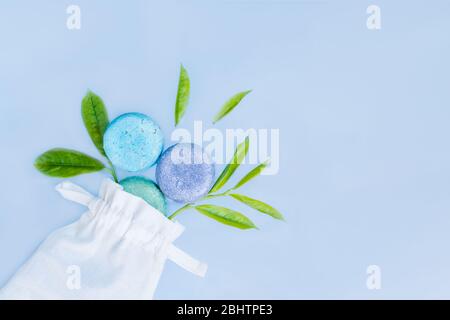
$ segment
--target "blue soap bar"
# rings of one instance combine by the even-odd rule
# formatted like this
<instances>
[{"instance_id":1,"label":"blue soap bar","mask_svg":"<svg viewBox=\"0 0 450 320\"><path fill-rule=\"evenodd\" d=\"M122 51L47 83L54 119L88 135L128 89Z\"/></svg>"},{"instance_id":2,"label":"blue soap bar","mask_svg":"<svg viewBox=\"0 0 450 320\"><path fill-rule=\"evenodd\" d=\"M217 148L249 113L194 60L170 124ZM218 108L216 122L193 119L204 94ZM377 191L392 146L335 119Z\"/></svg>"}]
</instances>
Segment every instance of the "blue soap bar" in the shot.
<instances>
[{"instance_id":1,"label":"blue soap bar","mask_svg":"<svg viewBox=\"0 0 450 320\"><path fill-rule=\"evenodd\" d=\"M110 123L104 135L104 149L107 156L115 166L128 171L134 172L149 168L156 162L162 151L163 147L163 135L159 126L149 117L140 113L127 113L118 117Z\"/></svg>"},{"instance_id":2,"label":"blue soap bar","mask_svg":"<svg viewBox=\"0 0 450 320\"><path fill-rule=\"evenodd\" d=\"M137 176L134 176L123 179L120 183L123 187L125 191L130 193L143 199L149 204L164 214L167 215L166 201L164 196L157 185L151 180L146 178Z\"/></svg>"},{"instance_id":3,"label":"blue soap bar","mask_svg":"<svg viewBox=\"0 0 450 320\"><path fill-rule=\"evenodd\" d=\"M208 193L214 180L214 166L211 162L209 157L200 146L188 143L181 143L169 147L162 155L157 165L156 172L156 179L159 186L163 193L169 198L178 202L185 202L190 203L202 197Z\"/></svg>"}]
</instances>

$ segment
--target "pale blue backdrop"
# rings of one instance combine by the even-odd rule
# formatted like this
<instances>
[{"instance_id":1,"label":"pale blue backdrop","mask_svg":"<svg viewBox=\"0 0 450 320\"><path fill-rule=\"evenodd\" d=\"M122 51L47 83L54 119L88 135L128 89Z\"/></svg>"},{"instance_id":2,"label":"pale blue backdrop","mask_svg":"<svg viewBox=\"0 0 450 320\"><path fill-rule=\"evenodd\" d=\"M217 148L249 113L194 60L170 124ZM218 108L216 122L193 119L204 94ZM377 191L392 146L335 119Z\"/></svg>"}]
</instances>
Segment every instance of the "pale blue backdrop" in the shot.
<instances>
[{"instance_id":1,"label":"pale blue backdrop","mask_svg":"<svg viewBox=\"0 0 450 320\"><path fill-rule=\"evenodd\" d=\"M245 193L266 200L283 212L288 220L284 224L236 205L259 225L260 231L241 231L226 227L193 212L184 212L179 219L188 228L177 244L191 254L209 263L209 271L205 279L198 278L168 262L155 298L289 298L450 298L450 1L376 0L309 1L231 0L132 0L10 1L2 0L0 6L0 143L1 147L0 242L0 286L6 281L51 231L76 219L85 209L61 198L52 188L59 180L42 176L32 166L35 157L46 149L57 146L75 148L97 156L80 119L80 102L88 87L101 95L107 104L111 118L129 110L151 114L160 124L168 139L173 128L173 110L179 66L182 62L189 71L192 83L191 104L181 126L190 128L194 120L209 120L229 95L251 87L254 91L237 110L218 124L219 128L279 128L281 139L281 167L278 175L262 177L245 187ZM382 30L372 32L366 28L366 8L374 2L382 8ZM82 30L72 32L66 28L66 7L71 4L80 5L82 12ZM382 290L374 291L366 288L366 267L373 264L380 266L382 273ZM77 177L72 179L94 193L105 173Z\"/></svg>"}]
</instances>

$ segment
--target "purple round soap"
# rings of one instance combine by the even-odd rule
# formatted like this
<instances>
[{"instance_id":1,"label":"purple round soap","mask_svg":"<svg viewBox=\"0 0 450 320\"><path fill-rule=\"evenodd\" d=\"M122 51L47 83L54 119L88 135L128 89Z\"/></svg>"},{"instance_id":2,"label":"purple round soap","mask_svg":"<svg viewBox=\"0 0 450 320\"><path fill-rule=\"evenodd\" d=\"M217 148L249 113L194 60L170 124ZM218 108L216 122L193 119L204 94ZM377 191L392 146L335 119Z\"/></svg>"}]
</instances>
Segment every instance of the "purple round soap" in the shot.
<instances>
[{"instance_id":1,"label":"purple round soap","mask_svg":"<svg viewBox=\"0 0 450 320\"><path fill-rule=\"evenodd\" d=\"M201 147L195 144L187 143L179 143L168 148L161 156L158 162L156 170L156 180L161 190L166 197L178 202L185 202L190 203L202 197L208 193L214 181L214 166L211 162L210 157L205 153Z\"/></svg>"}]
</instances>

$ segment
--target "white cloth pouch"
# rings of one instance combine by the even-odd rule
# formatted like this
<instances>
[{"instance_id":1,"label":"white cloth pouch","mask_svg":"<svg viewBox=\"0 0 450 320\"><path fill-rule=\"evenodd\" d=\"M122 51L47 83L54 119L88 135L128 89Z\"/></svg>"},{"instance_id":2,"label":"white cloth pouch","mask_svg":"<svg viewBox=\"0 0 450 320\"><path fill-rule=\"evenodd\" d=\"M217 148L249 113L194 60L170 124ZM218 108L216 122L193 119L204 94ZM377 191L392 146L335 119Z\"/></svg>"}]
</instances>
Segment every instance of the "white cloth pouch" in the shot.
<instances>
[{"instance_id":1,"label":"white cloth pouch","mask_svg":"<svg viewBox=\"0 0 450 320\"><path fill-rule=\"evenodd\" d=\"M167 258L189 271L203 277L208 266L197 261L176 247L172 243L184 230L183 226L168 219L161 213L141 199L122 190L121 186L106 178L102 184L98 198L70 182L63 182L55 188L65 198L87 206L89 210L77 221L52 233L40 246L30 259L25 263L0 292L0 299L152 299Z\"/></svg>"}]
</instances>

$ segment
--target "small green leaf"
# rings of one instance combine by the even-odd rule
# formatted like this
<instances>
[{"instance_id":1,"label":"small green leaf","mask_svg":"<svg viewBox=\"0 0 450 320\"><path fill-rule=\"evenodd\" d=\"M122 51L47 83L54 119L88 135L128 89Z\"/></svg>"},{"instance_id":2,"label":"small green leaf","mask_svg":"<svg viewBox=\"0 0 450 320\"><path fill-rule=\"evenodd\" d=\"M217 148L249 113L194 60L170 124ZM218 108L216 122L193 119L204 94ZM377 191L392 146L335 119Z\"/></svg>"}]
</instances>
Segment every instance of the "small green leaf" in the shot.
<instances>
[{"instance_id":1,"label":"small green leaf","mask_svg":"<svg viewBox=\"0 0 450 320\"><path fill-rule=\"evenodd\" d=\"M247 229L256 228L253 222L248 218L242 214L236 211L223 207L212 205L199 205L194 207L195 209L206 216L215 220L221 223L241 229Z\"/></svg>"},{"instance_id":2,"label":"small green leaf","mask_svg":"<svg viewBox=\"0 0 450 320\"><path fill-rule=\"evenodd\" d=\"M103 137L109 122L107 111L101 98L92 92L90 90L83 99L81 111L84 124L94 144L100 153L104 156L106 156L105 152L103 148Z\"/></svg>"},{"instance_id":3,"label":"small green leaf","mask_svg":"<svg viewBox=\"0 0 450 320\"><path fill-rule=\"evenodd\" d=\"M250 138L246 137L245 141L238 145L231 161L225 168L211 189L209 193L215 192L221 189L226 183L232 175L242 162L248 152L249 146L249 139Z\"/></svg>"},{"instance_id":4,"label":"small green leaf","mask_svg":"<svg viewBox=\"0 0 450 320\"><path fill-rule=\"evenodd\" d=\"M237 189L251 180L257 176L266 168L269 163L269 161L267 161L259 165L252 170L237 183L232 189Z\"/></svg>"},{"instance_id":5,"label":"small green leaf","mask_svg":"<svg viewBox=\"0 0 450 320\"><path fill-rule=\"evenodd\" d=\"M237 194L230 194L230 196L256 210L271 216L276 219L280 220L284 220L284 218L282 214L276 209L269 205L263 202L243 195Z\"/></svg>"},{"instance_id":6,"label":"small green leaf","mask_svg":"<svg viewBox=\"0 0 450 320\"><path fill-rule=\"evenodd\" d=\"M214 118L212 123L216 123L224 117L234 109L241 101L245 96L251 92L251 90L250 90L238 93L233 96L223 105L221 109Z\"/></svg>"},{"instance_id":7,"label":"small green leaf","mask_svg":"<svg viewBox=\"0 0 450 320\"><path fill-rule=\"evenodd\" d=\"M86 173L96 172L104 169L104 165L100 161L85 154L74 150L59 148L55 148L44 153L37 158L34 164L37 169L42 173L48 176L66 178L75 176Z\"/></svg>"},{"instance_id":8,"label":"small green leaf","mask_svg":"<svg viewBox=\"0 0 450 320\"><path fill-rule=\"evenodd\" d=\"M187 108L189 99L190 91L190 80L186 69L181 64L180 71L178 87L175 110L175 126L177 125L185 113Z\"/></svg>"}]
</instances>

